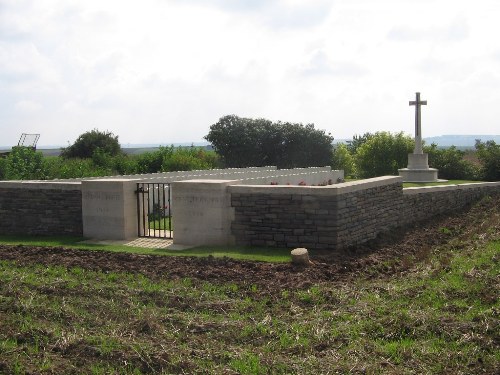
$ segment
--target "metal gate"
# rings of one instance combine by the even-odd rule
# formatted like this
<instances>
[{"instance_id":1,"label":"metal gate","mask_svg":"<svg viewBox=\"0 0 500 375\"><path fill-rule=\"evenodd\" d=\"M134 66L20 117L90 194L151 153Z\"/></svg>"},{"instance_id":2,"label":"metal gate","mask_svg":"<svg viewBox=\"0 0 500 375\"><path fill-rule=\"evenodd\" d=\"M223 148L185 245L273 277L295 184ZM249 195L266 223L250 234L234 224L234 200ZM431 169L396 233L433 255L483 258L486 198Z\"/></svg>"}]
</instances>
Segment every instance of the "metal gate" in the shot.
<instances>
[{"instance_id":1,"label":"metal gate","mask_svg":"<svg viewBox=\"0 0 500 375\"><path fill-rule=\"evenodd\" d=\"M137 206L138 228L138 237L144 237L161 238L172 239L171 207L171 193L170 184L166 183L137 183Z\"/></svg>"}]
</instances>

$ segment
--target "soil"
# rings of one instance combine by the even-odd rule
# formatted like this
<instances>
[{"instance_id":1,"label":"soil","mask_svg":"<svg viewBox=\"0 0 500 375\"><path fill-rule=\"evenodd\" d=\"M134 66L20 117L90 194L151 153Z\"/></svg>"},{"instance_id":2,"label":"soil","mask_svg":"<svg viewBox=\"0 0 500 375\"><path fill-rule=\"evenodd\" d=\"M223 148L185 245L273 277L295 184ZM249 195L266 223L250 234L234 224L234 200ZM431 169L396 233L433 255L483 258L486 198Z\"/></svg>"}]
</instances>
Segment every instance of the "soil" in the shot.
<instances>
[{"instance_id":1,"label":"soil","mask_svg":"<svg viewBox=\"0 0 500 375\"><path fill-rule=\"evenodd\" d=\"M122 272L139 273L152 278L172 279L189 278L223 283L252 284L260 285L264 289L303 288L315 283L337 281L345 282L359 277L370 278L389 277L393 275L410 271L416 262L425 261L433 250L443 247L460 246L469 243L479 244L489 240L500 240L500 195L496 195L448 216L441 216L408 228L395 230L365 244L340 251L310 251L311 264L307 267L294 265L290 263L275 264L271 263L242 261L225 258L206 257L202 258L147 255L71 249L58 247L44 247L0 245L0 259L14 261L21 265L39 264L46 265L61 265L108 272Z\"/></svg>"}]
</instances>

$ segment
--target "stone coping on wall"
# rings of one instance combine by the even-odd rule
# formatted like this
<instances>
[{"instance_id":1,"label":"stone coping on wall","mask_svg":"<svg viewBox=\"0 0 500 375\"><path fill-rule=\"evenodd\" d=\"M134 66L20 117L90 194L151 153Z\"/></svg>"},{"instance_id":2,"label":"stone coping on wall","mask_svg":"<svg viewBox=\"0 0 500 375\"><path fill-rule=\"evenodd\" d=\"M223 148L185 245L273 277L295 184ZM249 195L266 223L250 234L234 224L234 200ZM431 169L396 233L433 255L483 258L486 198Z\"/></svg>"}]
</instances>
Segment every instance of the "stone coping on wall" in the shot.
<instances>
[{"instance_id":1,"label":"stone coping on wall","mask_svg":"<svg viewBox=\"0 0 500 375\"><path fill-rule=\"evenodd\" d=\"M494 187L500 187L500 182L476 182L478 183L455 184L445 185L431 186L413 187L403 188L403 195L409 195L422 194L434 192L440 192L460 190L476 189L489 186Z\"/></svg>"},{"instance_id":2,"label":"stone coping on wall","mask_svg":"<svg viewBox=\"0 0 500 375\"><path fill-rule=\"evenodd\" d=\"M332 185L322 186L306 186L284 185L235 185L229 186L230 193L259 194L281 195L285 194L304 195L312 195L310 194L327 196L344 194L391 184L398 183L402 184L402 178L395 176L383 176L369 179L346 182Z\"/></svg>"},{"instance_id":3,"label":"stone coping on wall","mask_svg":"<svg viewBox=\"0 0 500 375\"><path fill-rule=\"evenodd\" d=\"M66 181L62 182L56 181L48 181L44 182L38 181L0 181L0 188L28 189L49 190L81 190L81 182L74 182Z\"/></svg>"}]
</instances>

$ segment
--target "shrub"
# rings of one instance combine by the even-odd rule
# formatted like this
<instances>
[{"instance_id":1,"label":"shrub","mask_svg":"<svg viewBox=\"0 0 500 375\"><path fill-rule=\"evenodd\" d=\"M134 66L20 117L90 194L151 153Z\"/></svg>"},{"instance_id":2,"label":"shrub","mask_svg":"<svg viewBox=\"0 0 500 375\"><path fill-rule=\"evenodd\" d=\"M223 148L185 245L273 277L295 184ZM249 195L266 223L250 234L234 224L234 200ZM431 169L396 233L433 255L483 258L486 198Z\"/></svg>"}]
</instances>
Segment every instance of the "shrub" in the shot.
<instances>
[{"instance_id":1,"label":"shrub","mask_svg":"<svg viewBox=\"0 0 500 375\"><path fill-rule=\"evenodd\" d=\"M5 171L7 158L5 157L0 157L0 180L6 179L5 178Z\"/></svg>"},{"instance_id":2,"label":"shrub","mask_svg":"<svg viewBox=\"0 0 500 375\"><path fill-rule=\"evenodd\" d=\"M43 179L43 155L30 147L17 146L12 148L12 152L8 156L3 163L4 167L3 169L4 179L9 180Z\"/></svg>"},{"instance_id":3,"label":"shrub","mask_svg":"<svg viewBox=\"0 0 500 375\"><path fill-rule=\"evenodd\" d=\"M477 151L477 155L482 164L482 170L481 170L483 179L487 181L500 181L500 145L498 145L493 141L488 141L484 143L477 139L476 141L475 147Z\"/></svg>"},{"instance_id":4,"label":"shrub","mask_svg":"<svg viewBox=\"0 0 500 375\"><path fill-rule=\"evenodd\" d=\"M329 165L331 158L333 137L321 130L315 129L313 124L284 123L280 122L273 123L265 119L240 118L234 115L221 117L218 122L210 126L210 130L205 139L211 143L226 167L241 167L275 165L279 168L290 168Z\"/></svg>"},{"instance_id":5,"label":"shrub","mask_svg":"<svg viewBox=\"0 0 500 375\"><path fill-rule=\"evenodd\" d=\"M339 143L334 149L332 159L331 165L332 169L344 170L344 177L353 177L355 174L355 164L353 155L349 151L347 145Z\"/></svg>"},{"instance_id":6,"label":"shrub","mask_svg":"<svg viewBox=\"0 0 500 375\"><path fill-rule=\"evenodd\" d=\"M207 152L199 148L178 148L167 157L164 158L162 165L161 170L165 172L170 171L178 171L201 170L211 169L215 167L214 162L214 158L206 156Z\"/></svg>"},{"instance_id":7,"label":"shrub","mask_svg":"<svg viewBox=\"0 0 500 375\"><path fill-rule=\"evenodd\" d=\"M471 180L477 179L479 173L474 164L464 159L465 153L464 151L459 150L454 146L444 149L438 149L436 144L432 144L431 146L424 148L425 152L429 154L429 166L438 169L439 177L446 179Z\"/></svg>"},{"instance_id":8,"label":"shrub","mask_svg":"<svg viewBox=\"0 0 500 375\"><path fill-rule=\"evenodd\" d=\"M162 166L165 159L170 157L174 150L174 146L166 147L160 146L158 151L149 152L142 154L137 157L137 173L156 173L162 171Z\"/></svg>"},{"instance_id":9,"label":"shrub","mask_svg":"<svg viewBox=\"0 0 500 375\"><path fill-rule=\"evenodd\" d=\"M114 136L114 134L108 131L104 132L95 129L79 136L74 144L62 150L61 156L65 158L91 158L98 148L103 153L113 156L118 155L122 153L120 145L118 141L118 136Z\"/></svg>"},{"instance_id":10,"label":"shrub","mask_svg":"<svg viewBox=\"0 0 500 375\"><path fill-rule=\"evenodd\" d=\"M402 132L394 134L387 132L377 132L371 136L357 148L357 152L355 156L356 169L358 177L364 178L368 178L386 175L398 175L398 169L407 167L408 158L408 154L413 152L414 144L414 140Z\"/></svg>"}]
</instances>

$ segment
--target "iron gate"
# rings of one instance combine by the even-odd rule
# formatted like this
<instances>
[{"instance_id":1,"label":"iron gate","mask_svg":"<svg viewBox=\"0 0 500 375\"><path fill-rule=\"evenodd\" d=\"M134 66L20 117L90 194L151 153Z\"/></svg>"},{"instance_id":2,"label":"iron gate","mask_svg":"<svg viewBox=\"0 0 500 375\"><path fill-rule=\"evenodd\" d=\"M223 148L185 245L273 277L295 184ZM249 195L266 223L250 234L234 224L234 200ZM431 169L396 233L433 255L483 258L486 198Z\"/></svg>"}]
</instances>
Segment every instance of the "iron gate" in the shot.
<instances>
[{"instance_id":1,"label":"iron gate","mask_svg":"<svg viewBox=\"0 0 500 375\"><path fill-rule=\"evenodd\" d=\"M138 237L144 237L161 238L172 239L171 207L171 193L170 184L166 183L137 183L137 206L138 228Z\"/></svg>"}]
</instances>

